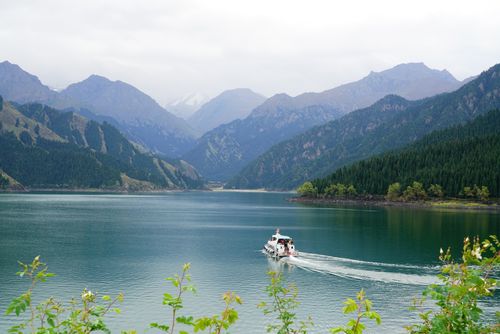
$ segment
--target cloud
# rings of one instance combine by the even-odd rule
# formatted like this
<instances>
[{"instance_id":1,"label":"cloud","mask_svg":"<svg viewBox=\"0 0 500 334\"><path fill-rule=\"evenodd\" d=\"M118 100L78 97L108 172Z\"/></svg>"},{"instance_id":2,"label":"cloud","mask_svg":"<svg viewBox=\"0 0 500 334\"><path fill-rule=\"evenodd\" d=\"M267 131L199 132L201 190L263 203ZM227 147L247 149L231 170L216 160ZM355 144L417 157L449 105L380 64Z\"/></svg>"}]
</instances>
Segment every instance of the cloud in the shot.
<instances>
[{"instance_id":1,"label":"cloud","mask_svg":"<svg viewBox=\"0 0 500 334\"><path fill-rule=\"evenodd\" d=\"M499 61L500 45L497 41L500 23L493 14L500 12L500 2L493 0L477 2L444 0L438 2L426 0L415 2L384 0L379 1L285 0L202 0L164 0L122 1L102 0L70 1L59 0L1 1L0 22L0 59L15 62L51 86L61 88L95 73L128 82L147 92L162 103L189 92L198 92L214 95L227 88L248 87L267 95L284 92L294 95L306 91L321 91L364 76L371 70L382 70L402 62L421 61L434 68L447 69L461 79L476 74Z\"/></svg>"}]
</instances>

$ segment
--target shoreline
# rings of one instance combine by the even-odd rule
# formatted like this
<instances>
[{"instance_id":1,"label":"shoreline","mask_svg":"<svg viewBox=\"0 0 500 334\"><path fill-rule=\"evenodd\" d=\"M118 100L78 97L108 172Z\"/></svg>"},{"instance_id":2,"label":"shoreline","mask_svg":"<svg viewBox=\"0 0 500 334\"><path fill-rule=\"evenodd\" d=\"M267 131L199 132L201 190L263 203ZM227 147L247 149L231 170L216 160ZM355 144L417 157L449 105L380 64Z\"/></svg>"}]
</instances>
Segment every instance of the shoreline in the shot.
<instances>
[{"instance_id":1,"label":"shoreline","mask_svg":"<svg viewBox=\"0 0 500 334\"><path fill-rule=\"evenodd\" d=\"M87 193L104 194L108 193L113 194L156 194L167 193L190 192L208 192L231 193L283 193L296 194L292 191L287 192L283 191L271 191L263 189L226 189L216 188L194 189L168 189L146 190L136 190L114 189L86 188L71 189L65 188L32 188L28 189L0 189L0 194L19 194L42 193Z\"/></svg>"},{"instance_id":2,"label":"shoreline","mask_svg":"<svg viewBox=\"0 0 500 334\"><path fill-rule=\"evenodd\" d=\"M440 210L444 209L466 211L481 211L500 212L500 203L482 203L462 200L453 198L440 200L433 200L413 202L393 201L388 200L383 197L347 198L319 198L297 197L291 197L285 200L292 203L297 203L309 205L333 206L338 205L372 207L380 207L384 208L388 207L416 209L435 209ZM279 191L271 191L264 189L226 189L216 188L194 189L172 189L140 190L114 189L88 188L26 188L22 189L0 189L0 194L55 194L59 193L74 194L82 193L87 194L123 194L148 195L187 192L206 192L251 193L283 193ZM284 193L297 194L294 192L284 192Z\"/></svg>"},{"instance_id":3,"label":"shoreline","mask_svg":"<svg viewBox=\"0 0 500 334\"><path fill-rule=\"evenodd\" d=\"M84 193L107 194L105 193L114 194L147 194L170 193L176 192L199 191L210 191L206 189L168 189L146 190L143 191L139 190L113 189L89 188L70 188L72 189L64 188L30 188L21 190L17 189L0 189L0 194L13 194L48 193Z\"/></svg>"},{"instance_id":4,"label":"shoreline","mask_svg":"<svg viewBox=\"0 0 500 334\"><path fill-rule=\"evenodd\" d=\"M322 198L293 197L288 199L289 202L313 205L326 205L324 206L335 205L362 206L369 207L394 207L416 209L445 209L469 211L485 211L500 212L500 205L495 203L489 204L474 202L461 201L454 199L429 201L409 202L395 201L391 201L384 199L344 199Z\"/></svg>"}]
</instances>

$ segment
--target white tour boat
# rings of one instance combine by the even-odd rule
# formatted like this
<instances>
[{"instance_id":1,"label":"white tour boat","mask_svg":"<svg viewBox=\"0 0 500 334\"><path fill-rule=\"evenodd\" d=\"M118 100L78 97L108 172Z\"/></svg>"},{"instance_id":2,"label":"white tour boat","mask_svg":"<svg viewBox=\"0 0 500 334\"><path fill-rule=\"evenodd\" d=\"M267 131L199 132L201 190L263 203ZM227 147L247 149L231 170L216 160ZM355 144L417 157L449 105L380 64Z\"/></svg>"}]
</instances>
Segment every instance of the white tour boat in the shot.
<instances>
[{"instance_id":1,"label":"white tour boat","mask_svg":"<svg viewBox=\"0 0 500 334\"><path fill-rule=\"evenodd\" d=\"M288 236L281 235L279 229L277 229L275 234L267 242L264 246L264 250L265 250L267 254L273 257L278 258L293 256L297 256L298 252L296 251L295 246L293 242L293 239Z\"/></svg>"}]
</instances>

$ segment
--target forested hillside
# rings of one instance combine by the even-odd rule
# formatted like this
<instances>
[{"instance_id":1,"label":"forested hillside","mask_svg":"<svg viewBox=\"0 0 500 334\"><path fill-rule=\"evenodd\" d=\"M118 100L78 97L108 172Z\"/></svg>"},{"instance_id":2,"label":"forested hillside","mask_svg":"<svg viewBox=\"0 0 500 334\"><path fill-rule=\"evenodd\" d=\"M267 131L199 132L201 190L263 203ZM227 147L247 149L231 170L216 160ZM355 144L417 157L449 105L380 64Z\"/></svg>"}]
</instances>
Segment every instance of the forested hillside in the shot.
<instances>
[{"instance_id":1,"label":"forested hillside","mask_svg":"<svg viewBox=\"0 0 500 334\"><path fill-rule=\"evenodd\" d=\"M486 186L493 197L500 197L500 110L495 110L464 125L434 132L423 138L407 148L377 156L340 169L326 178L317 179L312 182L321 194L332 183L353 184L359 193L377 194L382 195L386 193L390 184L397 182L401 184L403 189L414 181L422 183L426 189L432 184L437 184L441 186L447 196L457 196L463 191L464 187L472 187L473 185Z\"/></svg>"},{"instance_id":2,"label":"forested hillside","mask_svg":"<svg viewBox=\"0 0 500 334\"><path fill-rule=\"evenodd\" d=\"M145 190L160 189L197 188L203 186L203 182L195 170L184 161L162 159L146 153L139 147L131 143L115 128L107 123L99 124L72 112L62 112L40 104L29 104L18 106L3 102L0 111L0 170L24 186L39 188L105 188Z\"/></svg>"}]
</instances>

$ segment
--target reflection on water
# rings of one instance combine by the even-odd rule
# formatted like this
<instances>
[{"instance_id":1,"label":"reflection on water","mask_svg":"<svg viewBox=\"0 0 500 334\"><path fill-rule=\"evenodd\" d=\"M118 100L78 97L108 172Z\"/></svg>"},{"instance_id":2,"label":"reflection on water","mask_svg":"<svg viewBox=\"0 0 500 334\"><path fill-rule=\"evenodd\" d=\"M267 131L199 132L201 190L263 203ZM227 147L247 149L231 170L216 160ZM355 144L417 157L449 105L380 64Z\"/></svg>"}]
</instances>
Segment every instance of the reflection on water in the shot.
<instances>
[{"instance_id":1,"label":"reflection on water","mask_svg":"<svg viewBox=\"0 0 500 334\"><path fill-rule=\"evenodd\" d=\"M26 194L0 194L0 309L2 313L10 299L25 288L25 284L13 275L17 268L16 259L27 261L40 254L58 276L46 284L50 293L65 298L78 295L83 286L109 294L125 291L123 314L110 319L114 331L136 328L141 332L153 321L167 321L160 297L170 289L164 278L178 272L184 262L191 262L193 280L200 293L186 299L186 312L198 315L216 314L222 309L221 294L228 290L236 291L244 299L235 333L264 333L264 323L270 321L254 306L267 298L264 290L269 270L282 271L287 279L297 284L301 301L300 316L313 315L316 333L325 332L328 327L342 324L346 318L341 314L342 302L363 287L383 317L383 326L371 332L403 332L402 327L410 322L408 308L412 297L421 293L424 284L431 282L436 271L438 249L447 246L459 250L464 236L500 234L500 215L494 213L421 210L395 208L311 207L286 202L287 194L203 192L158 195ZM266 258L259 250L277 227L294 238L300 257L277 262ZM4 332L13 318L0 316L0 332ZM498 297L487 306L492 310L499 307Z\"/></svg>"}]
</instances>

